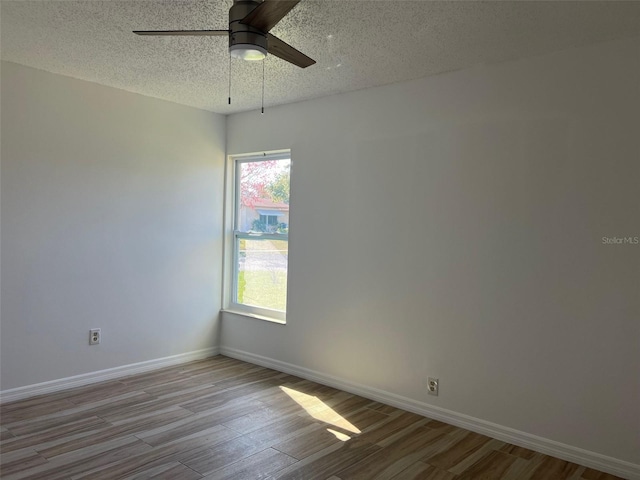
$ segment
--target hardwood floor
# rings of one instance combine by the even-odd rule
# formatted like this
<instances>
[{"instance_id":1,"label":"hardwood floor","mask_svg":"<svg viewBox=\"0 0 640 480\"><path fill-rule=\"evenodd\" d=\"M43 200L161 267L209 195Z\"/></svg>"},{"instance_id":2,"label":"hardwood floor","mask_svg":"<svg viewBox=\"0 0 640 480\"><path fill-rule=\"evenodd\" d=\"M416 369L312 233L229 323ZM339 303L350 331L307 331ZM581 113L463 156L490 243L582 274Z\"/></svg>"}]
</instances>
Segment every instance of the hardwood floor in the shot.
<instances>
[{"instance_id":1,"label":"hardwood floor","mask_svg":"<svg viewBox=\"0 0 640 480\"><path fill-rule=\"evenodd\" d=\"M522 480L607 480L619 478L391 407L306 380L222 356L116 380L2 405L0 426L1 476L3 480L24 479L129 479L214 480L221 479L310 480L387 479L472 480L487 479Z\"/></svg>"}]
</instances>

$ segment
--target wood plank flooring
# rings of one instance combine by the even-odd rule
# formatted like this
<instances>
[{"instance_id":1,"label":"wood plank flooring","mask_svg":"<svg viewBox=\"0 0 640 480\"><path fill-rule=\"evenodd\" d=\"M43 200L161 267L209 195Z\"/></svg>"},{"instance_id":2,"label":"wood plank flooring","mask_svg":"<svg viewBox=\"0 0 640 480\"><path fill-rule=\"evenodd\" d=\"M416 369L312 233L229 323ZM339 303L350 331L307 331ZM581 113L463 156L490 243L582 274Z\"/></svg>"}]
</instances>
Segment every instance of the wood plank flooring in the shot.
<instances>
[{"instance_id":1,"label":"wood plank flooring","mask_svg":"<svg viewBox=\"0 0 640 480\"><path fill-rule=\"evenodd\" d=\"M0 409L0 475L3 480L26 479L60 480L147 479L196 480L247 479L282 480L420 479L429 480L611 480L617 477L544 455L293 376L221 356L3 405Z\"/></svg>"}]
</instances>

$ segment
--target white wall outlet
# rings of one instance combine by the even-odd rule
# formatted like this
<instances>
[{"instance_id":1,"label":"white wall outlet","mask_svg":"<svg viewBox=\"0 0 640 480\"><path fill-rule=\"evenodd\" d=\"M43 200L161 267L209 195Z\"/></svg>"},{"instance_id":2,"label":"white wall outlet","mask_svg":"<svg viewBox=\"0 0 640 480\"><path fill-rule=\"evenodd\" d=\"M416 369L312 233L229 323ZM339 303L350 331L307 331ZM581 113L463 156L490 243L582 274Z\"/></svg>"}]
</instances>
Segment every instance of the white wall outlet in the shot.
<instances>
[{"instance_id":1,"label":"white wall outlet","mask_svg":"<svg viewBox=\"0 0 640 480\"><path fill-rule=\"evenodd\" d=\"M431 377L428 377L428 384L427 382L428 393L431 395L438 396L439 386L439 379Z\"/></svg>"},{"instance_id":2,"label":"white wall outlet","mask_svg":"<svg viewBox=\"0 0 640 480\"><path fill-rule=\"evenodd\" d=\"M89 344L91 345L95 345L100 344L101 338L101 331L100 327L95 329L91 329L90 332Z\"/></svg>"}]
</instances>

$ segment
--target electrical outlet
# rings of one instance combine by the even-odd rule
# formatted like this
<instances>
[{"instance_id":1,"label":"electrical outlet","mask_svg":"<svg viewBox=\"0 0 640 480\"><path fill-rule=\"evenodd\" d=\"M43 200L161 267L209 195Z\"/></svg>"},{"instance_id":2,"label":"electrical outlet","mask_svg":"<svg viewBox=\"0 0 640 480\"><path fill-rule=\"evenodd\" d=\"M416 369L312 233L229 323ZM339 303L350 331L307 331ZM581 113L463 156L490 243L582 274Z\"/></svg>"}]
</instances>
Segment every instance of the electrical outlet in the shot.
<instances>
[{"instance_id":1,"label":"electrical outlet","mask_svg":"<svg viewBox=\"0 0 640 480\"><path fill-rule=\"evenodd\" d=\"M438 396L439 386L439 379L431 377L428 377L428 384L427 382L428 393L431 395Z\"/></svg>"},{"instance_id":2,"label":"electrical outlet","mask_svg":"<svg viewBox=\"0 0 640 480\"><path fill-rule=\"evenodd\" d=\"M100 344L101 338L101 331L100 327L95 329L91 329L90 332L89 345L95 345Z\"/></svg>"}]
</instances>

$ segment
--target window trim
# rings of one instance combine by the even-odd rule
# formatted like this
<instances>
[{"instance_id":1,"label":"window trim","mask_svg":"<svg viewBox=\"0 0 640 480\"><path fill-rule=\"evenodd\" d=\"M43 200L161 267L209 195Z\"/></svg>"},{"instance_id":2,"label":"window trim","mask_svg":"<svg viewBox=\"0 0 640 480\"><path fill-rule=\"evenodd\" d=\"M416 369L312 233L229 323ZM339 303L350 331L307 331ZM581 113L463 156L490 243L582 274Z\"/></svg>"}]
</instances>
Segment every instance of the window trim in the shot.
<instances>
[{"instance_id":1,"label":"window trim","mask_svg":"<svg viewBox=\"0 0 640 480\"><path fill-rule=\"evenodd\" d=\"M265 233L254 233L242 232L238 231L240 191L240 177L237 173L240 164L251 162L291 159L291 151L287 149L268 152L236 155L229 155L226 167L225 229L224 260L223 311L258 319L286 325L286 310L282 311L236 303L237 293L237 274L236 267L238 263L238 241L242 238L255 238L285 240L290 243L289 234ZM288 284L289 269L287 263L287 286Z\"/></svg>"}]
</instances>

